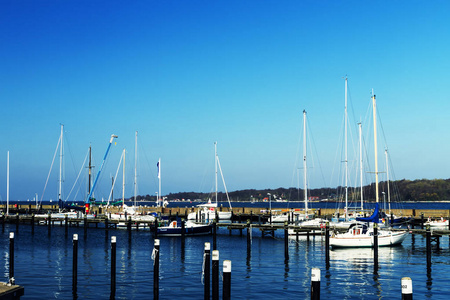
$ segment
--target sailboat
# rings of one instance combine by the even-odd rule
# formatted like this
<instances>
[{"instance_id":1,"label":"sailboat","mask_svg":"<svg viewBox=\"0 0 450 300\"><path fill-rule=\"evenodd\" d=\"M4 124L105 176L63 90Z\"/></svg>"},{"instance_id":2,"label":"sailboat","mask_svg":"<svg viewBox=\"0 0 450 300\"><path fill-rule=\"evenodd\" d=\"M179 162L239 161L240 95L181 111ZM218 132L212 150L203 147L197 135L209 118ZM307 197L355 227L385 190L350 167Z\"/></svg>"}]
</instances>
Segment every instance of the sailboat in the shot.
<instances>
[{"instance_id":1,"label":"sailboat","mask_svg":"<svg viewBox=\"0 0 450 300\"><path fill-rule=\"evenodd\" d=\"M190 220L200 219L209 220L215 220L217 215L219 220L230 220L232 215L232 208L230 200L228 194L225 182L220 164L219 158L217 154L217 142L214 143L215 149L215 202L212 202L210 198L207 203L197 205L197 207L202 208L197 212L193 212L189 213L187 219ZM218 168L219 168L221 175L227 198L230 207L230 211L226 212L219 211L217 210L218 202Z\"/></svg>"},{"instance_id":2,"label":"sailboat","mask_svg":"<svg viewBox=\"0 0 450 300\"><path fill-rule=\"evenodd\" d=\"M123 159L123 173L122 196L122 212L111 214L110 217L113 220L119 220L118 227L125 227L127 219L131 218L131 221L143 221L154 222L156 218L154 215L145 215L139 214L137 204L136 206L137 188L137 139L138 133L136 130L135 135L135 155L134 178L134 205L130 206L127 206L124 201L125 189L125 148L122 155L121 160ZM121 162L120 160L119 165L120 167ZM116 175L117 178L117 171Z\"/></svg>"},{"instance_id":3,"label":"sailboat","mask_svg":"<svg viewBox=\"0 0 450 300\"><path fill-rule=\"evenodd\" d=\"M374 94L372 93L374 136L375 169L376 201L375 210L370 218L355 218L359 222L351 225L347 232L343 233L333 233L330 239L330 245L332 248L345 247L373 247L374 241L374 229L373 224L380 222L379 213L378 165L377 148L376 114L376 99ZM378 231L378 246L392 246L401 244L407 236L408 232L404 231L398 231L394 232L387 228L380 228Z\"/></svg>"},{"instance_id":4,"label":"sailboat","mask_svg":"<svg viewBox=\"0 0 450 300\"><path fill-rule=\"evenodd\" d=\"M304 179L303 184L304 182L304 200L305 208L304 213L294 212L294 219L302 221L301 226L319 226L325 223L325 220L318 218L313 218L314 214L309 214L308 203L308 186L307 181L308 183L307 176L307 159L306 136L306 112L307 111L303 110L303 161ZM297 234L293 229L289 229L288 232L289 235Z\"/></svg>"}]
</instances>

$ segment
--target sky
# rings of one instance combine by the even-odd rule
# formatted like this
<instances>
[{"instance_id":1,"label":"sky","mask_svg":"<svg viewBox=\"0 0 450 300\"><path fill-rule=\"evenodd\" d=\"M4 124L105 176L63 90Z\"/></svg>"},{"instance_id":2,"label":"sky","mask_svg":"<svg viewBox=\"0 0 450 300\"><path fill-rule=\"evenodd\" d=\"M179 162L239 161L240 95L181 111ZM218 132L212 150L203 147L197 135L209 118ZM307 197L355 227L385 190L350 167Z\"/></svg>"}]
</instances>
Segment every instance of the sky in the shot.
<instances>
[{"instance_id":1,"label":"sky","mask_svg":"<svg viewBox=\"0 0 450 300\"><path fill-rule=\"evenodd\" d=\"M378 115L382 125L379 140L381 150L388 146L393 179L449 178L449 112L450 26L449 1L167 1L27 1L0 1L0 198L6 200L7 151L10 156L10 200L31 200L37 193L40 199L57 199L59 152L53 165L47 185L44 189L60 134L60 124L64 124L64 160L63 199L67 198L73 186L79 200L86 196L86 183L75 182L78 172L85 181L87 172L83 162L90 144L97 174L112 133L118 136L111 148L95 191L97 198L108 198L112 178L118 168L122 151L126 148L126 198L134 195L135 132L138 132L137 186L139 194L155 195L158 190L157 162L160 157L162 194L188 191L207 192L214 190L214 144L217 140L218 154L228 190L294 187L302 183L302 127L303 110L307 111L308 135L308 182L310 188L338 186L342 181L335 176L342 167L341 151L344 111L344 76L348 78L348 99L350 160L357 160L354 148L357 143L356 123L361 120L369 147L371 91L376 94ZM121 195L121 168L113 196ZM379 169L384 158L380 152Z\"/></svg>"}]
</instances>

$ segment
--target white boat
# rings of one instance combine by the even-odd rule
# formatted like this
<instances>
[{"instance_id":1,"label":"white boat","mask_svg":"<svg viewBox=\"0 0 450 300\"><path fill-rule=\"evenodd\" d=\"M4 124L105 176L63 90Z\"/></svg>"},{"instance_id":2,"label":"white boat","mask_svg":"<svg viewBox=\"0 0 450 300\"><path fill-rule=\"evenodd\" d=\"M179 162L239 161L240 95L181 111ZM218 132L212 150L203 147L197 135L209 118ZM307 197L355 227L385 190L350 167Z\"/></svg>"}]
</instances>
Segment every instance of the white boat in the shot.
<instances>
[{"instance_id":1,"label":"white boat","mask_svg":"<svg viewBox=\"0 0 450 300\"><path fill-rule=\"evenodd\" d=\"M212 233L212 224L198 224L188 220L184 225L184 235L187 236L203 235L207 235ZM183 230L181 222L176 221L172 221L168 226L162 226L157 228L157 236L183 236Z\"/></svg>"},{"instance_id":2,"label":"white boat","mask_svg":"<svg viewBox=\"0 0 450 300\"><path fill-rule=\"evenodd\" d=\"M378 175L377 152L376 116L376 104L375 95L372 96L373 110L374 134L375 171L375 184L376 204L375 209L371 217L367 218L358 218L355 220L362 222L366 222L366 224L362 223L358 223L350 226L349 230L345 233L332 234L330 238L330 246L334 248L339 247L373 247L374 243L374 238L373 223L380 223L379 212L379 204ZM401 244L406 237L408 233L407 231L396 231L394 232L389 229L380 228L377 233L378 239L378 246L392 246Z\"/></svg>"},{"instance_id":3,"label":"white boat","mask_svg":"<svg viewBox=\"0 0 450 300\"><path fill-rule=\"evenodd\" d=\"M448 227L449 225L449 220L445 220L442 216L440 219L436 220L431 220L431 218L428 218L427 223L426 221L425 225L429 225L431 227Z\"/></svg>"},{"instance_id":4,"label":"white boat","mask_svg":"<svg viewBox=\"0 0 450 300\"><path fill-rule=\"evenodd\" d=\"M374 232L373 223L356 223L351 225L349 229L346 233L338 234L333 234L330 238L330 246L333 248L340 248L349 247L354 248L369 247L369 248L374 246ZM378 246L382 247L400 245L406 238L408 233L404 231L393 231L385 229L378 229ZM368 226L370 224L373 226Z\"/></svg>"},{"instance_id":5,"label":"white boat","mask_svg":"<svg viewBox=\"0 0 450 300\"><path fill-rule=\"evenodd\" d=\"M219 158L217 154L217 142L214 143L215 147L215 203L211 202L210 198L207 203L197 205L200 209L196 212L192 212L188 214L187 219L190 220L215 220L217 215L219 220L230 220L232 216L232 209L231 202L229 198L225 182L220 164ZM226 212L219 211L217 208L218 204L218 181L217 177L218 173L218 168L219 168L221 175L226 194L230 209L230 211Z\"/></svg>"}]
</instances>

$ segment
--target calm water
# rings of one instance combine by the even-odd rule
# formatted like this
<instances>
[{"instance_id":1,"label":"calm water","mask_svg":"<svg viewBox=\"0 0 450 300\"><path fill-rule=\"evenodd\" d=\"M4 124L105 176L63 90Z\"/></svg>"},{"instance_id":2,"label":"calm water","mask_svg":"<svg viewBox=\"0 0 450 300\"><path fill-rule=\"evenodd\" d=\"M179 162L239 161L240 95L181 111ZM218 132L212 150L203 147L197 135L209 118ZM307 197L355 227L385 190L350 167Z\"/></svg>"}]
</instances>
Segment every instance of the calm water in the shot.
<instances>
[{"instance_id":1,"label":"calm water","mask_svg":"<svg viewBox=\"0 0 450 300\"><path fill-rule=\"evenodd\" d=\"M433 249L431 273L427 274L425 240L422 236L408 237L400 247L380 249L378 274L373 274L372 249L342 250L330 251L331 265L329 271L325 270L324 242L318 237L310 241L291 241L289 245L290 260L285 263L283 234L280 230L275 238L263 237L256 228L252 233L252 249L250 258L247 257L246 235L240 236L236 230L232 236L224 229L220 229L217 241L220 254L220 270L224 260L232 260L232 299L266 299L271 298L308 299L310 294L310 281L311 267L321 268L321 299L401 299L400 281L402 277L408 276L413 279L414 299L447 299L450 279L450 243L448 237L441 239L440 250ZM25 287L25 299L73 299L72 290L72 237L74 233L79 233L78 299L108 299L110 290L110 240L112 235L117 236L117 299L151 299L153 295L153 263L151 256L154 241L149 231L133 231L131 240L126 230L110 230L108 236L102 228L90 228L85 238L83 228L69 227L69 235L65 235L64 227L54 226L49 237L46 226L35 226L35 234L31 236L31 225L21 225L15 239L15 273L16 283ZM160 275L160 299L203 299L203 286L201 280L203 248L205 242L212 242L212 236L186 238L184 250L180 238L161 238ZM15 225L6 225L0 236L2 275L1 281L8 281L9 232L16 231Z\"/></svg>"}]
</instances>

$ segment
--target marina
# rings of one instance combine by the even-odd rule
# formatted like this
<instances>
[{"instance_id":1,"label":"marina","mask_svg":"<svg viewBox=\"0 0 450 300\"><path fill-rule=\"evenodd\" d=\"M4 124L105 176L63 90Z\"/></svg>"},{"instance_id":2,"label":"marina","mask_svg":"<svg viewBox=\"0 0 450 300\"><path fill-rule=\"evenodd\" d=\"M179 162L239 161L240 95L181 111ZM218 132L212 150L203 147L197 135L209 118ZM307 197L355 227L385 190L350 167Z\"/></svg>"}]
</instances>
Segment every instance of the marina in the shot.
<instances>
[{"instance_id":1,"label":"marina","mask_svg":"<svg viewBox=\"0 0 450 300\"><path fill-rule=\"evenodd\" d=\"M30 216L16 215L2 219L2 246L7 247L9 232L15 232L15 282L24 288L24 294L20 299L56 298L67 299L106 299L110 297L111 281L111 238L116 236L117 246L115 293L115 299L137 299L156 292L152 283L154 273L152 255L153 244L157 238L160 242L160 264L158 288L158 299L168 299L174 297L188 298L194 294L198 299L203 297L205 288L202 273L203 245L207 242L220 252L220 272L224 272L222 264L225 260L233 262L230 289L231 299L256 299L265 295L307 298L311 290L310 282L312 268L321 269L321 294L324 299L335 297L346 299L369 299L398 298L401 293L400 280L406 276L412 277L415 296L425 299L444 299L445 295L439 285L445 285L448 280L447 274L450 269L450 244L448 228L431 228L426 226L427 218L415 218L406 240L400 246L375 249L334 249L326 246L326 230L319 227L300 227L293 222L289 224L258 222L262 217L269 220L265 214L261 216L253 212L248 215L237 213L229 223L215 222L215 234L192 237L159 237L152 234L152 224L142 224L136 227L128 226L124 229L116 228L115 221L98 214L95 218L75 218L66 223L61 220L51 220L45 224L36 218L32 225ZM71 237L75 234L79 237L77 287L73 288L72 258L74 252ZM3 247L4 259L4 281L8 280L9 257L7 248ZM291 235L287 238L287 228L308 234L299 236ZM220 296L223 292L222 281L219 282ZM267 285L271 286L270 291L262 292ZM378 264L373 264L376 251ZM251 215L254 221L247 219Z\"/></svg>"}]
</instances>

